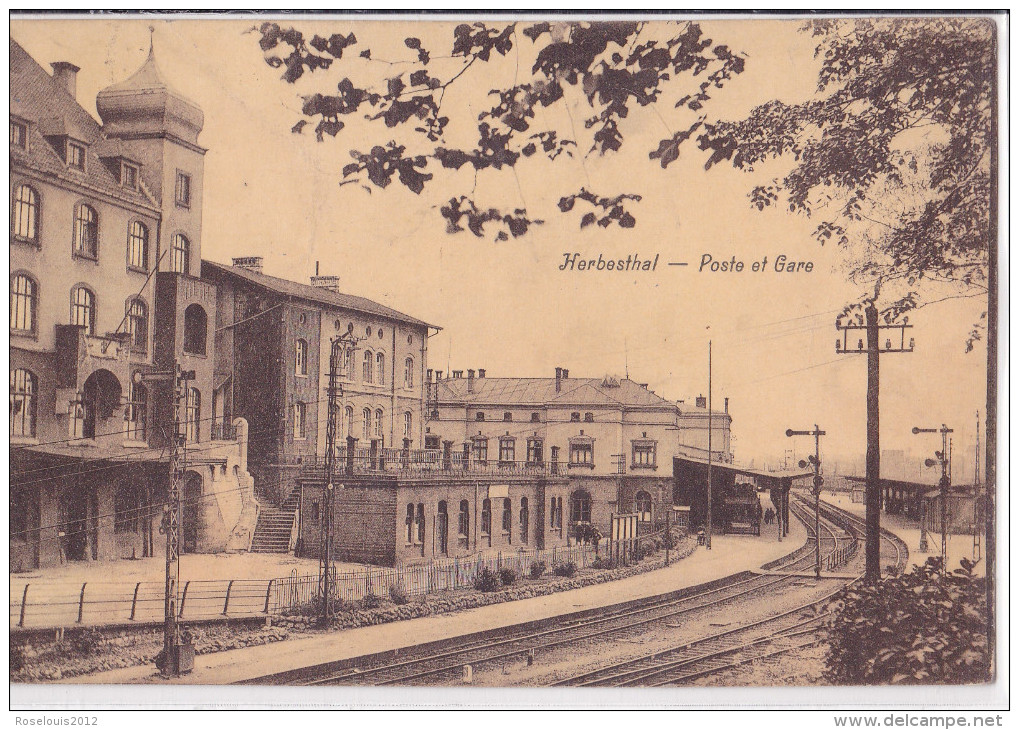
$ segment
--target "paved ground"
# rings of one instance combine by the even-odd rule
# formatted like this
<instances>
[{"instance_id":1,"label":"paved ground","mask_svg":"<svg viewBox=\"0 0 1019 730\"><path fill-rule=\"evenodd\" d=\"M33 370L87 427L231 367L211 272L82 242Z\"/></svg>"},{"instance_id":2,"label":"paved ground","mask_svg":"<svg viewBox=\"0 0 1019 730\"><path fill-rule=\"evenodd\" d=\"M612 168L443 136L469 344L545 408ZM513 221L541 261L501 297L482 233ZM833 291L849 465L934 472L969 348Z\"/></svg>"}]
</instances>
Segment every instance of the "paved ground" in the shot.
<instances>
[{"instance_id":1,"label":"paved ground","mask_svg":"<svg viewBox=\"0 0 1019 730\"><path fill-rule=\"evenodd\" d=\"M748 569L754 569L800 547L806 539L804 527L794 520L790 535L779 543L775 526L769 526L761 537L745 536L715 536L711 552L700 547L689 557L667 568L628 578L552 595L482 607L461 612L335 632L197 657L194 673L174 681L190 684L225 684L253 678L270 673L448 638L558 615L562 613L599 607L658 594L705 582ZM70 682L100 684L162 682L151 666L122 669L76 678Z\"/></svg>"},{"instance_id":2,"label":"paved ground","mask_svg":"<svg viewBox=\"0 0 1019 730\"><path fill-rule=\"evenodd\" d=\"M928 533L929 551L925 554L918 551L920 540L920 531L916 521L897 515L888 515L882 511L881 516L881 526L897 535L904 540L909 550L909 570L912 566L925 563L929 557L940 556L941 535ZM962 558L974 560L972 534L949 534L948 539L948 568L957 569ZM863 517L866 511L864 503L852 503L849 494L839 494L833 497L829 492L821 496L824 501ZM981 559L974 572L978 575L984 575L984 564Z\"/></svg>"}]
</instances>

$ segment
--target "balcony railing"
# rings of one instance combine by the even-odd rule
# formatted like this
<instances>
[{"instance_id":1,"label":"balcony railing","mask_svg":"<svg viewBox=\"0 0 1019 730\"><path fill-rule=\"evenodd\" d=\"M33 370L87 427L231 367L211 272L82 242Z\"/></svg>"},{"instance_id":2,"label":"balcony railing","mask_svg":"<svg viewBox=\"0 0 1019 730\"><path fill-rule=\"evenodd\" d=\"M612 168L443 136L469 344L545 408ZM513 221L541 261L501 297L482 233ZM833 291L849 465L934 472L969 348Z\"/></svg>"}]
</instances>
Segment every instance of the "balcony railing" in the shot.
<instances>
[{"instance_id":1,"label":"balcony railing","mask_svg":"<svg viewBox=\"0 0 1019 730\"><path fill-rule=\"evenodd\" d=\"M224 422L213 422L211 428L211 437L213 441L234 441L237 437L237 429L233 424Z\"/></svg>"},{"instance_id":2,"label":"balcony railing","mask_svg":"<svg viewBox=\"0 0 1019 730\"><path fill-rule=\"evenodd\" d=\"M456 476L460 475L519 476L567 476L567 465L562 462L543 462L478 460L471 454L466 457L463 451L445 452L433 449L402 449L389 447L376 450L363 448L356 448L351 458L345 450L338 450L333 466L334 474L376 474L389 473L400 476ZM302 456L300 464L307 469L325 469L324 456Z\"/></svg>"}]
</instances>

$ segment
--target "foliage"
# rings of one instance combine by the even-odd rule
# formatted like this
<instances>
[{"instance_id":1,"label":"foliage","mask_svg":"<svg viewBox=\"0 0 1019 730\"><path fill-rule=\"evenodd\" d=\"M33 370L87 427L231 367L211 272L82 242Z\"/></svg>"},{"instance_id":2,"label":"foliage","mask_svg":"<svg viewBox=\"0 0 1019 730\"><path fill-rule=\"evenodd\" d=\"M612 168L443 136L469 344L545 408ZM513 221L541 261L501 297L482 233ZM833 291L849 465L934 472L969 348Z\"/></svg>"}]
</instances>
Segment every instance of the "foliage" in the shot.
<instances>
[{"instance_id":1,"label":"foliage","mask_svg":"<svg viewBox=\"0 0 1019 730\"><path fill-rule=\"evenodd\" d=\"M652 556L656 553L659 548L653 540L641 540L637 545L634 551L634 558L639 561Z\"/></svg>"},{"instance_id":2,"label":"foliage","mask_svg":"<svg viewBox=\"0 0 1019 730\"><path fill-rule=\"evenodd\" d=\"M835 242L850 253L849 275L854 282L873 287L874 301L886 290L882 311L888 320L931 301L918 296L922 284L946 283L954 298L986 295L993 144L992 87L994 80L994 25L988 18L935 18L819 19L803 26L816 40L815 55L820 61L816 96L796 105L774 100L755 108L742 120L704 124L696 143L710 154L705 167L725 162L749 173L770 159L789 158L794 164L784 176L753 188L748 198L758 210L784 204L790 211L818 218L814 235L820 243ZM860 308L860 302L846 308L845 316Z\"/></svg>"},{"instance_id":3,"label":"foliage","mask_svg":"<svg viewBox=\"0 0 1019 730\"><path fill-rule=\"evenodd\" d=\"M389 592L390 600L397 605L405 605L410 602L410 598L405 588L402 583L395 583L390 586Z\"/></svg>"},{"instance_id":4,"label":"foliage","mask_svg":"<svg viewBox=\"0 0 1019 730\"><path fill-rule=\"evenodd\" d=\"M360 599L360 607L365 610L379 608L383 602L382 598L372 592L369 592Z\"/></svg>"},{"instance_id":5,"label":"foliage","mask_svg":"<svg viewBox=\"0 0 1019 730\"><path fill-rule=\"evenodd\" d=\"M949 574L940 571L940 558L929 558L926 564L898 577L886 578L876 585L850 586L843 590L834 604L835 616L829 628L829 648L827 658L827 679L836 684L956 684L988 681L990 677L987 626L985 579L973 576L974 563L963 559L960 568Z\"/></svg>"},{"instance_id":6,"label":"foliage","mask_svg":"<svg viewBox=\"0 0 1019 730\"><path fill-rule=\"evenodd\" d=\"M26 664L26 656L25 647L11 643L9 647L9 652L10 656L9 663L9 668L11 672L17 672L22 670Z\"/></svg>"},{"instance_id":7,"label":"foliage","mask_svg":"<svg viewBox=\"0 0 1019 730\"><path fill-rule=\"evenodd\" d=\"M699 115L698 121L649 154L664 167L679 156L679 144L703 124L703 107L713 92L744 70L744 58L724 45L714 43L695 22L656 23L579 21L499 24L463 23L453 28L444 55L415 37L406 37L398 59L379 59L353 32L307 38L300 30L268 21L255 29L267 64L282 71L281 78L291 85L306 75L332 71L342 77L331 89L305 96L300 119L291 130L298 134L312 124L317 140L340 137L348 123L366 121L376 139L370 150L351 150L354 161L343 168L341 184L357 183L367 190L387 187L394 178L418 195L442 173L468 168L475 174L470 194L455 194L440 210L450 232L468 230L480 238L489 224L497 228L497 241L524 234L530 226L544 222L529 213L517 179L522 204L510 212L479 204L474 198L481 172L498 188L506 185L496 177L517 176L516 166L527 158L559 166L566 160L621 151L624 143L623 121L637 108L652 106L659 117L658 104L665 95L687 114ZM559 209L566 214L579 199L594 209L583 214L579 225L634 227L636 219L625 203L641 201L638 193L597 194L583 188L559 196ZM454 84L475 97L466 106L483 110L475 116L443 108L445 93ZM515 68L513 84L489 90L489 81L511 58ZM566 110L570 123L557 129L555 109ZM571 108L584 109L582 140ZM476 138L474 146L455 146L453 140Z\"/></svg>"},{"instance_id":8,"label":"foliage","mask_svg":"<svg viewBox=\"0 0 1019 730\"><path fill-rule=\"evenodd\" d=\"M516 571L508 567L503 567L498 572L502 585L508 586L513 584L518 577Z\"/></svg>"},{"instance_id":9,"label":"foliage","mask_svg":"<svg viewBox=\"0 0 1019 730\"><path fill-rule=\"evenodd\" d=\"M491 592L497 590L501 584L500 576L495 571L487 567L483 567L476 575L474 581L474 586L476 590L484 592Z\"/></svg>"},{"instance_id":10,"label":"foliage","mask_svg":"<svg viewBox=\"0 0 1019 730\"><path fill-rule=\"evenodd\" d=\"M76 653L82 656L90 656L95 653L104 642L104 638L100 631L95 628L87 629L75 633L71 639L71 646Z\"/></svg>"},{"instance_id":11,"label":"foliage","mask_svg":"<svg viewBox=\"0 0 1019 730\"><path fill-rule=\"evenodd\" d=\"M597 547L603 536L600 530L594 525L584 523L580 523L574 526L574 535L577 542L594 544Z\"/></svg>"},{"instance_id":12,"label":"foliage","mask_svg":"<svg viewBox=\"0 0 1019 730\"><path fill-rule=\"evenodd\" d=\"M572 561L566 562L557 562L552 565L552 571L554 575L562 577L572 578L577 573L577 567L576 563Z\"/></svg>"},{"instance_id":13,"label":"foliage","mask_svg":"<svg viewBox=\"0 0 1019 730\"><path fill-rule=\"evenodd\" d=\"M591 567L598 569L610 569L616 566L615 565L611 557L600 557L591 562Z\"/></svg>"},{"instance_id":14,"label":"foliage","mask_svg":"<svg viewBox=\"0 0 1019 730\"><path fill-rule=\"evenodd\" d=\"M544 574L547 568L545 561L538 561L531 564L529 568L529 574L532 579L538 579Z\"/></svg>"}]
</instances>

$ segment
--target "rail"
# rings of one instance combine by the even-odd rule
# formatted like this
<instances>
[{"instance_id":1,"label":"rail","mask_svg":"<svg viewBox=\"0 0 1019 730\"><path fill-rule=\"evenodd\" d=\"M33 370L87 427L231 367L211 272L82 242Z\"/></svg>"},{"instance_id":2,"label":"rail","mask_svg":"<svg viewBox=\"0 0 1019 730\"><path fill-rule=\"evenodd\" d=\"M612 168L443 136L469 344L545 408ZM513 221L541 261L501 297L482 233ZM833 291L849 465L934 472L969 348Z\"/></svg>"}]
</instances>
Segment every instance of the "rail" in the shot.
<instances>
[{"instance_id":1,"label":"rail","mask_svg":"<svg viewBox=\"0 0 1019 730\"><path fill-rule=\"evenodd\" d=\"M562 462L479 459L472 454L461 451L446 452L430 449L404 449L387 447L378 449L356 448L351 455L341 449L333 461L333 472L335 476L350 474L356 475L389 473L395 476L457 476L461 475L478 476L486 475L499 477L516 476L541 477L565 477L569 472L568 463ZM291 463L301 466L307 476L324 478L326 466L324 457L315 455L295 457Z\"/></svg>"}]
</instances>

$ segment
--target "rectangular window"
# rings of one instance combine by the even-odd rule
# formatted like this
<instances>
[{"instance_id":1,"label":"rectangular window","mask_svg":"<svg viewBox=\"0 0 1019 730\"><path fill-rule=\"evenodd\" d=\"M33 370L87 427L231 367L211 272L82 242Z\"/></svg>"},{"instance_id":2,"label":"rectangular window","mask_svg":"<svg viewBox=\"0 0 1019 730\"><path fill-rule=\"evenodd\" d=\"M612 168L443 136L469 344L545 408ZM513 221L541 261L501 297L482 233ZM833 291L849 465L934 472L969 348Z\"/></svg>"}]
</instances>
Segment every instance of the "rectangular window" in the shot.
<instances>
[{"instance_id":1,"label":"rectangular window","mask_svg":"<svg viewBox=\"0 0 1019 730\"><path fill-rule=\"evenodd\" d=\"M137 190L138 186L138 168L127 163L122 163L121 170L121 183L123 187L134 190Z\"/></svg>"},{"instance_id":2,"label":"rectangular window","mask_svg":"<svg viewBox=\"0 0 1019 730\"><path fill-rule=\"evenodd\" d=\"M178 171L176 176L175 195L175 201L178 206L187 208L190 207L191 199L191 178L188 174Z\"/></svg>"},{"instance_id":3,"label":"rectangular window","mask_svg":"<svg viewBox=\"0 0 1019 730\"><path fill-rule=\"evenodd\" d=\"M593 442L571 442L570 447L570 465L593 466Z\"/></svg>"},{"instance_id":4,"label":"rectangular window","mask_svg":"<svg viewBox=\"0 0 1019 730\"><path fill-rule=\"evenodd\" d=\"M81 145L69 141L67 144L67 163L69 167L81 170L85 170L85 148Z\"/></svg>"},{"instance_id":5,"label":"rectangular window","mask_svg":"<svg viewBox=\"0 0 1019 730\"><path fill-rule=\"evenodd\" d=\"M294 403L293 411L294 419L294 439L306 439L306 404L302 402Z\"/></svg>"},{"instance_id":6,"label":"rectangular window","mask_svg":"<svg viewBox=\"0 0 1019 730\"><path fill-rule=\"evenodd\" d=\"M476 461L484 463L488 461L488 439L480 438L473 439L474 456Z\"/></svg>"},{"instance_id":7,"label":"rectangular window","mask_svg":"<svg viewBox=\"0 0 1019 730\"><path fill-rule=\"evenodd\" d=\"M632 444L632 468L653 468L656 464L656 443L652 441L634 441Z\"/></svg>"},{"instance_id":8,"label":"rectangular window","mask_svg":"<svg viewBox=\"0 0 1019 730\"><path fill-rule=\"evenodd\" d=\"M10 145L19 147L23 149L27 149L27 129L26 125L12 120L10 123Z\"/></svg>"},{"instance_id":9,"label":"rectangular window","mask_svg":"<svg viewBox=\"0 0 1019 730\"><path fill-rule=\"evenodd\" d=\"M543 442L539 439L529 439L527 443L527 462L531 464L539 464L543 462Z\"/></svg>"},{"instance_id":10,"label":"rectangular window","mask_svg":"<svg viewBox=\"0 0 1019 730\"><path fill-rule=\"evenodd\" d=\"M506 438L504 439L500 439L499 448L499 462L513 462L515 459L515 440L511 438Z\"/></svg>"}]
</instances>

